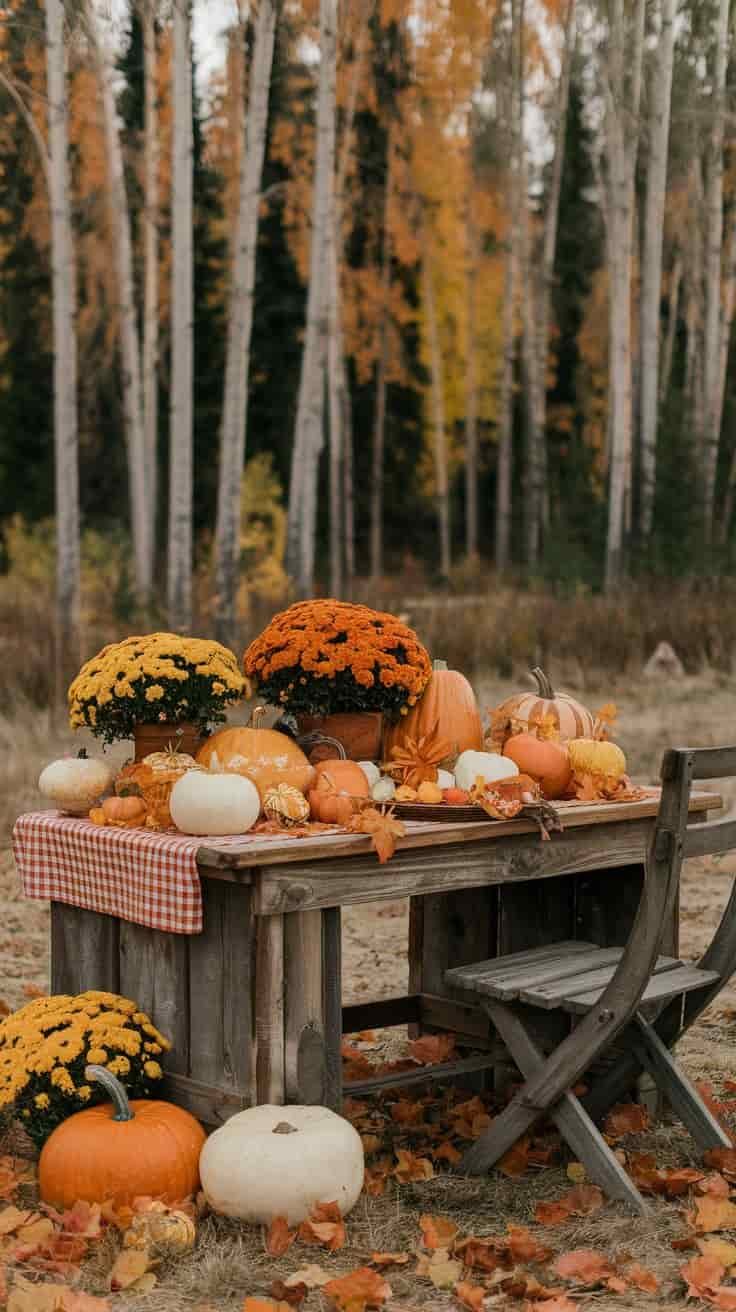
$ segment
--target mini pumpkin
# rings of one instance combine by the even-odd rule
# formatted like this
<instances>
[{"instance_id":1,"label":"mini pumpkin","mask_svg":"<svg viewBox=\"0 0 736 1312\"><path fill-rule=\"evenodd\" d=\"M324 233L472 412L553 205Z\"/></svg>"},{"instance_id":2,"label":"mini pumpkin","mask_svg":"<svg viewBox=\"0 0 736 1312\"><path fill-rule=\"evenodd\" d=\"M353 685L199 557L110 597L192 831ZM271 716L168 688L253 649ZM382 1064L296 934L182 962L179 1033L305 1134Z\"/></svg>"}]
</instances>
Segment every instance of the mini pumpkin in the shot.
<instances>
[{"instance_id":1,"label":"mini pumpkin","mask_svg":"<svg viewBox=\"0 0 736 1312\"><path fill-rule=\"evenodd\" d=\"M263 799L263 807L266 817L281 824L287 828L301 824L309 819L310 809L308 801L299 790L286 783L282 783L266 789Z\"/></svg>"},{"instance_id":2,"label":"mini pumpkin","mask_svg":"<svg viewBox=\"0 0 736 1312\"><path fill-rule=\"evenodd\" d=\"M38 785L40 792L60 810L71 815L85 815L97 800L110 790L113 776L109 766L101 760L88 757L83 748L76 757L66 757L55 761L46 766L39 776Z\"/></svg>"},{"instance_id":3,"label":"mini pumpkin","mask_svg":"<svg viewBox=\"0 0 736 1312\"><path fill-rule=\"evenodd\" d=\"M136 1214L125 1236L124 1247L147 1248L152 1247L171 1255L179 1255L193 1248L196 1238L196 1230L194 1222L187 1213L177 1209L172 1210L158 1200L154 1200L146 1211Z\"/></svg>"},{"instance_id":4,"label":"mini pumpkin","mask_svg":"<svg viewBox=\"0 0 736 1312\"><path fill-rule=\"evenodd\" d=\"M195 1193L199 1185L199 1158L206 1136L198 1122L185 1109L161 1100L128 1100L122 1084L104 1067L93 1065L85 1069L85 1080L100 1082L112 1101L92 1107L70 1116L55 1129L44 1146L39 1162L39 1185L42 1202L57 1208L72 1208L77 1200L93 1203L111 1200L116 1208L131 1204L134 1198L148 1195L173 1203Z\"/></svg>"},{"instance_id":5,"label":"mini pumpkin","mask_svg":"<svg viewBox=\"0 0 736 1312\"><path fill-rule=\"evenodd\" d=\"M515 763L522 774L526 774L538 782L545 798L556 799L562 797L569 784L572 771L567 751L561 744L549 739L541 739L534 734L525 732L515 735L507 740L503 754Z\"/></svg>"},{"instance_id":6,"label":"mini pumpkin","mask_svg":"<svg viewBox=\"0 0 736 1312\"><path fill-rule=\"evenodd\" d=\"M89 816L93 823L124 828L130 828L141 827L145 825L147 814L147 807L143 798L138 795L131 794L120 796L111 796L105 799L99 808L93 808Z\"/></svg>"},{"instance_id":7,"label":"mini pumpkin","mask_svg":"<svg viewBox=\"0 0 736 1312\"><path fill-rule=\"evenodd\" d=\"M443 790L435 783L425 780L419 786L417 790L417 799L420 803L431 804L440 804L443 799Z\"/></svg>"},{"instance_id":8,"label":"mini pumpkin","mask_svg":"<svg viewBox=\"0 0 736 1312\"><path fill-rule=\"evenodd\" d=\"M331 759L319 762L315 767L315 782L308 795L311 816L313 820L344 825L348 823L354 811L353 799L369 798L369 787L366 775L356 761Z\"/></svg>"},{"instance_id":9,"label":"mini pumpkin","mask_svg":"<svg viewBox=\"0 0 736 1312\"><path fill-rule=\"evenodd\" d=\"M455 779L457 787L470 791L475 785L479 777L487 784L515 775L519 772L514 762L500 754L489 752L480 752L468 750L462 753L455 764Z\"/></svg>"}]
</instances>

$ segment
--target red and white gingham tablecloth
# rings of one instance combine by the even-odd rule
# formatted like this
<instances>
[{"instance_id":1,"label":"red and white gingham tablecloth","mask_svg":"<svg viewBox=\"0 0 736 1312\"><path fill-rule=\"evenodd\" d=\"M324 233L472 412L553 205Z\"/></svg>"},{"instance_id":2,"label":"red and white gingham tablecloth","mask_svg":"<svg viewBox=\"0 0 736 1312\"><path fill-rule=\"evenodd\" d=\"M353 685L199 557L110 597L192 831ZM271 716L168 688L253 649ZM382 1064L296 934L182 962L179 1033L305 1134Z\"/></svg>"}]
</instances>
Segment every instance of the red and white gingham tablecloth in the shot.
<instances>
[{"instance_id":1,"label":"red and white gingham tablecloth","mask_svg":"<svg viewBox=\"0 0 736 1312\"><path fill-rule=\"evenodd\" d=\"M84 819L74 819L52 810L21 815L13 829L13 849L24 895L31 898L60 901L167 932L194 934L202 931L202 897L195 856L203 840L183 835L95 825ZM206 846L226 848L234 844L242 845L243 835L224 839L208 838Z\"/></svg>"}]
</instances>

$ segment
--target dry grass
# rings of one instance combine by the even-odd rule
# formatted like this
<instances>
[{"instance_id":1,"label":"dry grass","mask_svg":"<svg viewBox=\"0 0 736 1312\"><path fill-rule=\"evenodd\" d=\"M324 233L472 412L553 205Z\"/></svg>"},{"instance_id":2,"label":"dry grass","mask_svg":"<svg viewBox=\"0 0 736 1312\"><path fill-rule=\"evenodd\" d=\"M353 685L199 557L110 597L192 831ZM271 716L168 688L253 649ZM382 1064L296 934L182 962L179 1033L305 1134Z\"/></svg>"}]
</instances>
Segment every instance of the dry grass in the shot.
<instances>
[{"instance_id":1,"label":"dry grass","mask_svg":"<svg viewBox=\"0 0 736 1312\"><path fill-rule=\"evenodd\" d=\"M347 1223L348 1246L334 1256L297 1244L278 1262L266 1256L261 1231L209 1217L200 1224L197 1248L190 1257L162 1265L158 1287L146 1297L116 1296L116 1308L139 1312L240 1312L245 1294L268 1296L271 1282L315 1261L336 1275L366 1263L372 1251L414 1250L418 1240L418 1215L434 1211L453 1218L464 1233L500 1234L509 1222L530 1223L538 1200L558 1197L569 1187L564 1159L557 1165L512 1181L496 1173L481 1181L442 1174L423 1185L391 1185L383 1198L362 1197ZM24 1001L24 983L47 983L47 912L44 905L22 901L18 893L8 841L14 815L39 803L34 787L40 766L58 752L75 748L61 720L16 701L13 719L0 718L0 821L4 838L0 868L0 992L14 1007ZM736 680L710 673L674 685L619 684L615 691L620 709L620 735L636 775L653 780L663 746L676 743L714 744L729 739ZM662 1283L657 1299L638 1293L622 1296L597 1293L580 1296L580 1308L646 1311L647 1307L683 1305L678 1266L689 1256L672 1252L671 1239L685 1230L681 1206L656 1202L651 1220L633 1219L616 1206L544 1233L557 1252L576 1247L598 1247L611 1257L626 1253L656 1272ZM406 988L406 905L401 902L349 909L345 917L344 946L345 996L350 1000L363 1000L379 991L389 995ZM685 873L682 904L683 951L695 956L712 933L729 890L734 861L694 863ZM728 989L683 1046L689 1070L716 1083L736 1073L731 1009L736 1007L736 990ZM386 1271L397 1307L443 1312L458 1306L451 1295L414 1276L414 1262ZM696 1162L693 1144L676 1123L663 1123L635 1142L638 1150L652 1149L662 1164ZM83 1287L92 1293L105 1294L111 1253L102 1248L84 1268ZM515 685L488 675L476 685L483 704L495 704ZM611 681L600 677L589 682L585 697L592 705L611 697ZM305 1312L322 1312L327 1302L317 1290L309 1295ZM396 1034L378 1037L383 1051L395 1052L403 1039ZM548 1269L536 1273L552 1284ZM504 1304L521 1312L519 1302Z\"/></svg>"}]
</instances>

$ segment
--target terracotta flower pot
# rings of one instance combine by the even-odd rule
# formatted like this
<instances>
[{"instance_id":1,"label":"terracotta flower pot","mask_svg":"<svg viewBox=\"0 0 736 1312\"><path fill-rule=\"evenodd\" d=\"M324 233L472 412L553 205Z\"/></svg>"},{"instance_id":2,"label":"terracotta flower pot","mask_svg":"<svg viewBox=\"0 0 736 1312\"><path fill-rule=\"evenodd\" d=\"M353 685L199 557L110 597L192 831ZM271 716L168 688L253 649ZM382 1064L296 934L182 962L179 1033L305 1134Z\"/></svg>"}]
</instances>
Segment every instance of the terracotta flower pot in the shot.
<instances>
[{"instance_id":1,"label":"terracotta flower pot","mask_svg":"<svg viewBox=\"0 0 736 1312\"><path fill-rule=\"evenodd\" d=\"M171 744L175 751L186 753L195 756L205 740L196 724L189 722L172 723L167 722L137 724L134 731L135 761L142 761L148 754L167 750Z\"/></svg>"},{"instance_id":2,"label":"terracotta flower pot","mask_svg":"<svg viewBox=\"0 0 736 1312\"><path fill-rule=\"evenodd\" d=\"M324 716L299 715L297 719L300 734L318 733L337 740L342 744L348 758L352 760L373 760L378 761L381 757L381 749L383 726L383 717L381 713L373 712L357 712L355 713L340 713Z\"/></svg>"}]
</instances>

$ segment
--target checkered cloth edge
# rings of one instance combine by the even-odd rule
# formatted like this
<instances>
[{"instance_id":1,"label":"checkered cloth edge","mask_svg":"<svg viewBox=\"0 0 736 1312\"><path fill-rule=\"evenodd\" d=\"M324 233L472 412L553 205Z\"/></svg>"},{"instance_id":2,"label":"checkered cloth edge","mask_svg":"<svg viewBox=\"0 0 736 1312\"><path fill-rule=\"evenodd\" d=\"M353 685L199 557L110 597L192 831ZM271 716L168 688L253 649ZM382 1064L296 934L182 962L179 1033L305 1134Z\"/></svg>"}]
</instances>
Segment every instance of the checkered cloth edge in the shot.
<instances>
[{"instance_id":1,"label":"checkered cloth edge","mask_svg":"<svg viewBox=\"0 0 736 1312\"><path fill-rule=\"evenodd\" d=\"M30 898L60 901L167 932L195 934L202 931L202 896L195 857L202 840L182 835L100 826L51 811L23 814L16 822L13 832L13 848L23 894ZM208 846L227 849L228 843L243 843L241 838L207 840Z\"/></svg>"}]
</instances>

